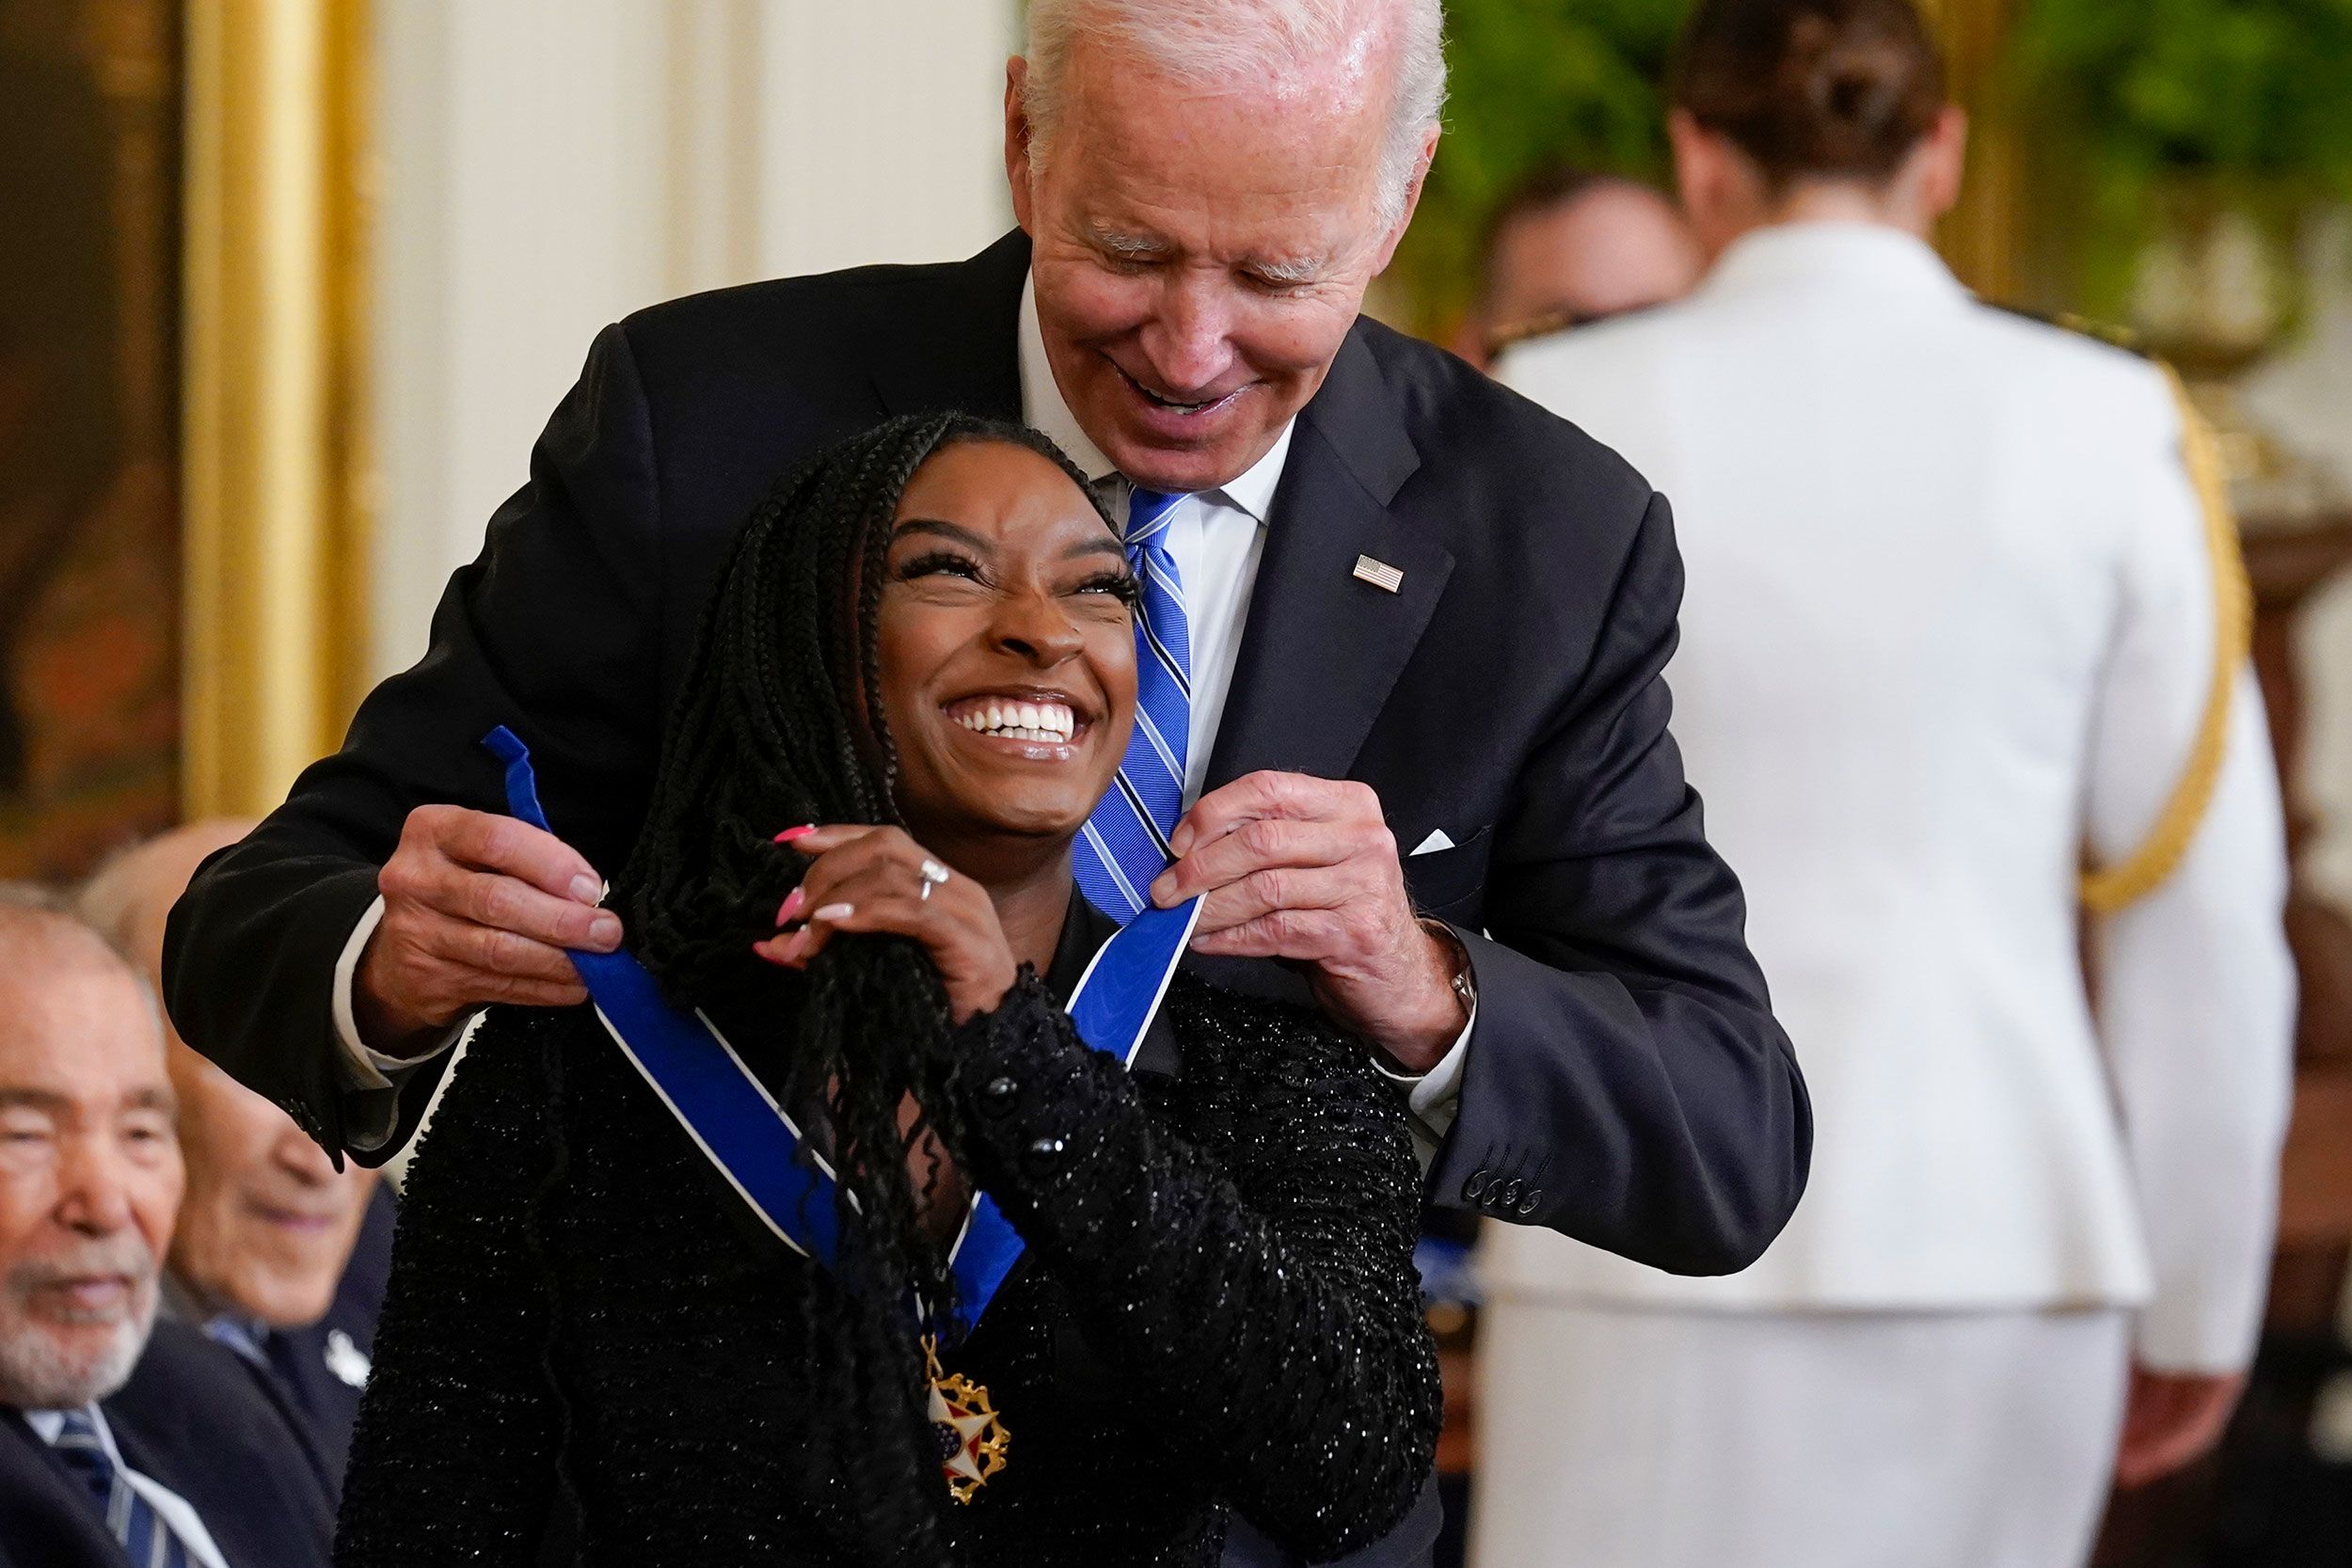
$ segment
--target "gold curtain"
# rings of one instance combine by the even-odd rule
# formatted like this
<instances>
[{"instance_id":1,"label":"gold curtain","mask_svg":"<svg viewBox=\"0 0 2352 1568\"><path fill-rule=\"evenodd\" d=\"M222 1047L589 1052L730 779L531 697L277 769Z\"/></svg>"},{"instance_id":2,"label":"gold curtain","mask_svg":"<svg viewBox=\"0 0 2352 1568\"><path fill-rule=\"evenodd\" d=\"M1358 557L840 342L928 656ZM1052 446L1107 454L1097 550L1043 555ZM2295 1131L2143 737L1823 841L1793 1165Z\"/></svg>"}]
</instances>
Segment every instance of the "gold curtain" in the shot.
<instances>
[{"instance_id":1,"label":"gold curtain","mask_svg":"<svg viewBox=\"0 0 2352 1568\"><path fill-rule=\"evenodd\" d=\"M2017 251L2022 179L2016 131L2004 103L1998 73L2000 55L2017 0L1924 0L1923 9L1937 28L1950 60L1950 91L1972 114L1968 173L1960 201L1938 235L1940 248L1961 278L1984 298L2012 304L2020 297L2020 261Z\"/></svg>"},{"instance_id":2,"label":"gold curtain","mask_svg":"<svg viewBox=\"0 0 2352 1568\"><path fill-rule=\"evenodd\" d=\"M370 5L364 0L192 0L188 7L185 273L185 604L183 799L189 816L258 813L277 803L301 766L334 748L360 692L365 659L368 520L364 393L364 210Z\"/></svg>"}]
</instances>

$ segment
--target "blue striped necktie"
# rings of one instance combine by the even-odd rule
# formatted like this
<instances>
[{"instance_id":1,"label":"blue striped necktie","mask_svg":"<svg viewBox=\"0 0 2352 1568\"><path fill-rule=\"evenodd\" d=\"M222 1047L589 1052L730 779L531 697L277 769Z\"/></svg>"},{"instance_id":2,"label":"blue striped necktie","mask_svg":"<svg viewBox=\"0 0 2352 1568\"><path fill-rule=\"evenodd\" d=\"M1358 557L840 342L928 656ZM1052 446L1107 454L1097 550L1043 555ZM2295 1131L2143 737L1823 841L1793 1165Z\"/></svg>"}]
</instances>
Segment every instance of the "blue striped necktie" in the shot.
<instances>
[{"instance_id":1,"label":"blue striped necktie","mask_svg":"<svg viewBox=\"0 0 2352 1568\"><path fill-rule=\"evenodd\" d=\"M1131 496L1124 541L1128 561L1141 589L1136 618L1137 689L1136 721L1114 787L1097 806L1073 849L1073 868L1079 888L1091 904L1123 925L1150 905L1149 886L1168 864L1168 840L1181 814L1189 744L1192 671L1187 615L1179 569L1166 544L1169 519L1184 497L1136 488Z\"/></svg>"},{"instance_id":2,"label":"blue striped necktie","mask_svg":"<svg viewBox=\"0 0 2352 1568\"><path fill-rule=\"evenodd\" d=\"M85 1411L65 1412L62 1427L52 1448L95 1498L110 1533L123 1547L132 1568L190 1568L191 1560L184 1545L123 1475L106 1449L93 1420Z\"/></svg>"}]
</instances>

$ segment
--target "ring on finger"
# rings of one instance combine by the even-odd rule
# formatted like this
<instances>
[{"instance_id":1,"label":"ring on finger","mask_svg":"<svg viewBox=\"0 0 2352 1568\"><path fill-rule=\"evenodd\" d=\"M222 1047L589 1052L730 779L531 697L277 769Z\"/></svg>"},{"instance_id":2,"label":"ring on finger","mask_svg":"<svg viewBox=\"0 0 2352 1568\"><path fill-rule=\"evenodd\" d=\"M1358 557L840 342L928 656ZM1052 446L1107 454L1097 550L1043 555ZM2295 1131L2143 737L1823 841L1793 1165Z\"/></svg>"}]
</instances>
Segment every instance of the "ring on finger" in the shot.
<instances>
[{"instance_id":1,"label":"ring on finger","mask_svg":"<svg viewBox=\"0 0 2352 1568\"><path fill-rule=\"evenodd\" d=\"M946 885L950 879L951 874L946 867L936 861L927 858L920 864L917 871L920 878L920 901L929 901L934 887Z\"/></svg>"}]
</instances>

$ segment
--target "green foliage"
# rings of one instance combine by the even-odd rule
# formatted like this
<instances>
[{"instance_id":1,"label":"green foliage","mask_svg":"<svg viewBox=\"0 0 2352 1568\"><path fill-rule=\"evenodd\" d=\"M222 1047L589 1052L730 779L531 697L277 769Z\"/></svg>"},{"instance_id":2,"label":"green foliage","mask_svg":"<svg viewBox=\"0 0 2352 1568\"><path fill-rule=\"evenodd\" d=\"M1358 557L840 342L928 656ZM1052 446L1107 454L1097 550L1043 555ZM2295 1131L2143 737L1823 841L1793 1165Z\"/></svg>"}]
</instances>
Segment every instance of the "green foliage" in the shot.
<instances>
[{"instance_id":1,"label":"green foliage","mask_svg":"<svg viewBox=\"0 0 2352 1568\"><path fill-rule=\"evenodd\" d=\"M1555 162L1657 180L1665 170L1663 77L1671 49L1691 0L1447 0L1452 93L1446 130L1415 221L1398 256L1393 277L1406 299L1416 327L1440 331L1474 298L1479 246L1490 214L1523 182Z\"/></svg>"},{"instance_id":2,"label":"green foliage","mask_svg":"<svg viewBox=\"0 0 2352 1568\"><path fill-rule=\"evenodd\" d=\"M2094 309L2112 309L2127 292L2133 264L2175 196L2226 192L2225 199L2276 224L2289 224L2315 200L2352 197L2352 0L2024 0L2010 44L2009 86L2031 124L2062 140L2082 197L2080 245Z\"/></svg>"}]
</instances>

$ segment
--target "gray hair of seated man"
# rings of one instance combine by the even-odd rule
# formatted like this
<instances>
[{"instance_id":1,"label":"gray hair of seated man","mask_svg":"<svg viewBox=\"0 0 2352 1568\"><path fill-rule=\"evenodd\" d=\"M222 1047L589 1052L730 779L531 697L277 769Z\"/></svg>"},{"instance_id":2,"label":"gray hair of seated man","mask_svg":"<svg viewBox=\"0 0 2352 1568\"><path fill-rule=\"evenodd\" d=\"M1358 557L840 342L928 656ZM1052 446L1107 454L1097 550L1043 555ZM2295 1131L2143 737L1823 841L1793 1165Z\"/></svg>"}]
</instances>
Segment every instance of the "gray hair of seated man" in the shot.
<instances>
[{"instance_id":1,"label":"gray hair of seated man","mask_svg":"<svg viewBox=\"0 0 2352 1568\"><path fill-rule=\"evenodd\" d=\"M1023 101L1037 140L1033 158L1044 162L1059 113L1067 62L1080 40L1133 51L1155 69L1184 81L1215 86L1275 82L1295 68L1384 47L1391 54L1391 117L1381 172L1382 217L1391 224L1403 215L1424 139L1440 122L1447 91L1441 0L1031 0L1027 9L1029 74Z\"/></svg>"}]
</instances>

